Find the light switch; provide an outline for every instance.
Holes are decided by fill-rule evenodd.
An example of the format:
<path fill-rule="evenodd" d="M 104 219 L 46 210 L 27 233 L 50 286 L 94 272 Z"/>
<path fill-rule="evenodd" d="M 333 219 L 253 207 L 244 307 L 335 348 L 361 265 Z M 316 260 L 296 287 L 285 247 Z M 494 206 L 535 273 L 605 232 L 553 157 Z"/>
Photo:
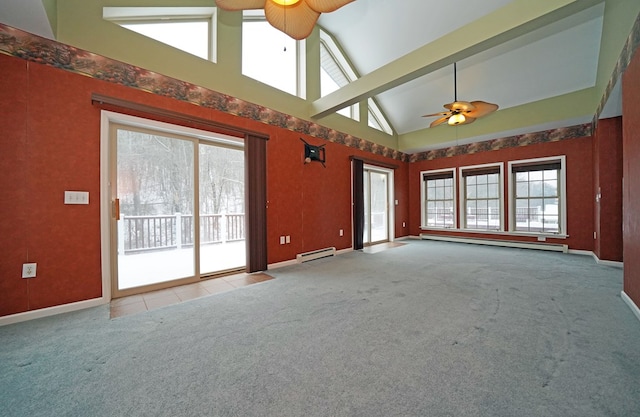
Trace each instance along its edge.
<path fill-rule="evenodd" d="M 64 200 L 64 204 L 89 204 L 89 192 L 83 191 L 65 191 Z"/>

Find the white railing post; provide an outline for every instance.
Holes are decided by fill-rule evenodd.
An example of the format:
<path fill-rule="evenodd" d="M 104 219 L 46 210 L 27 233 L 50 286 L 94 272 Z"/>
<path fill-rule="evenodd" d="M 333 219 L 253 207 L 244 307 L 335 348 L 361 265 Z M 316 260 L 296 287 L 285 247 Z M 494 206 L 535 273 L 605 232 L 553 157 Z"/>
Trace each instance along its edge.
<path fill-rule="evenodd" d="M 220 223 L 221 221 L 220 227 L 221 241 L 222 243 L 226 243 L 228 237 L 227 234 L 227 224 L 226 213 L 221 213 L 220 218 Z"/>
<path fill-rule="evenodd" d="M 181 249 L 182 243 L 182 230 L 181 217 L 181 213 L 175 213 L 176 223 L 176 241 L 177 249 Z"/>
<path fill-rule="evenodd" d="M 121 213 L 120 218 L 117 222 L 118 238 L 118 254 L 123 255 L 125 254 L 125 232 L 124 234 L 125 229 L 124 224 L 125 226 L 125 216 Z"/>

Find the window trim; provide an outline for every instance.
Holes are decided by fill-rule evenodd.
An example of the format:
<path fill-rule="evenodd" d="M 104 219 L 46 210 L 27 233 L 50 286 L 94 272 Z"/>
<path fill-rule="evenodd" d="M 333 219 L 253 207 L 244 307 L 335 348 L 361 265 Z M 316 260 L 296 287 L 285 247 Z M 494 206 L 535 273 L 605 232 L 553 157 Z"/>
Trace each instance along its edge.
<path fill-rule="evenodd" d="M 449 231 L 454 230 L 458 230 L 458 211 L 456 198 L 457 194 L 456 168 L 448 168 L 444 169 L 430 170 L 424 171 L 420 171 L 421 197 L 421 230 L 445 230 Z M 426 210 L 426 187 L 425 176 L 434 175 L 439 175 L 450 174 L 452 179 L 453 221 L 453 225 L 450 227 L 440 227 L 427 225 Z"/>
<path fill-rule="evenodd" d="M 305 99 L 307 95 L 306 76 L 306 39 L 298 40 L 294 39 L 296 56 L 295 70 L 296 76 L 295 87 L 296 91 L 293 95 L 290 91 L 283 90 L 271 84 L 259 79 L 254 78 L 244 73 L 244 62 L 241 66 L 240 71 L 241 75 L 273 88 L 281 92 Z M 242 27 L 244 31 L 245 22 L 262 22 L 267 23 L 269 27 L 276 31 L 278 30 L 268 22 L 262 9 L 248 9 L 242 11 Z M 243 49 L 244 35 L 241 40 L 241 54 L 244 53 Z"/>
<path fill-rule="evenodd" d="M 486 232 L 505 232 L 505 218 L 504 181 L 504 162 L 499 162 L 497 163 L 491 163 L 476 165 L 465 166 L 459 167 L 459 206 L 461 230 L 481 233 Z M 467 199 L 466 192 L 466 177 L 465 173 L 476 171 L 488 170 L 498 168 L 498 198 L 500 213 L 500 224 L 498 229 L 489 229 L 469 228 L 467 227 L 466 208 Z"/>
<path fill-rule="evenodd" d="M 558 238 L 568 237 L 567 222 L 567 201 L 566 178 L 566 155 L 559 155 L 557 156 L 509 161 L 508 164 L 508 195 L 509 217 L 509 233 L 515 235 L 555 237 Z M 516 204 L 515 203 L 515 189 L 516 183 L 514 173 L 514 167 L 522 166 L 541 165 L 549 165 L 553 163 L 560 163 L 559 181 L 558 188 L 559 194 L 558 198 L 560 207 L 558 211 L 558 233 L 544 232 L 536 232 L 516 230 L 515 213 Z"/>
<path fill-rule="evenodd" d="M 348 83 L 352 82 L 358 78 L 351 65 L 347 59 L 344 53 L 331 34 L 324 29 L 320 27 L 319 30 L 320 45 L 323 46 L 327 53 L 331 58 L 336 66 Z M 337 112 L 337 114 L 341 114 L 354 120 L 359 121 L 360 117 L 359 107 L 359 103 L 357 103 L 348 107 L 349 117 L 342 113 Z M 322 72 L 322 51 L 321 49 L 320 69 Z M 345 87 L 338 84 L 338 89 L 339 88 Z M 322 84 L 319 89 L 322 90 Z"/>
<path fill-rule="evenodd" d="M 217 7 L 103 7 L 103 19 L 111 22 L 120 26 L 124 29 L 132 31 L 142 36 L 145 36 L 121 25 L 125 24 L 140 23 L 138 24 L 151 23 L 190 22 L 199 22 L 203 21 L 208 23 L 208 56 L 207 60 L 211 62 L 217 62 L 217 41 L 216 37 L 217 11 Z M 161 43 L 194 56 L 198 56 L 163 42 Z M 162 42 L 154 38 L 150 38 L 157 42 Z"/>
<path fill-rule="evenodd" d="M 319 29 L 320 38 L 320 42 L 324 47 L 333 60 L 337 67 L 349 82 L 353 82 L 360 78 L 353 68 L 345 53 L 331 34 L 321 26 Z M 372 97 L 367 99 L 367 126 L 381 131 L 393 136 L 393 130 L 386 116 L 379 106 L 375 98 Z M 350 110 L 351 118 L 357 121 L 360 121 L 359 103 L 349 106 Z"/>

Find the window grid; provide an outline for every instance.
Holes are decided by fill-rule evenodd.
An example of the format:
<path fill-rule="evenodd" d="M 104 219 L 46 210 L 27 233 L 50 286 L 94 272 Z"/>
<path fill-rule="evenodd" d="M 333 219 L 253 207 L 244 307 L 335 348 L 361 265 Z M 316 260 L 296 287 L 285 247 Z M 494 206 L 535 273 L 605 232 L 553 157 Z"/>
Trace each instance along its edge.
<path fill-rule="evenodd" d="M 549 169 L 540 168 L 535 170 L 519 172 L 514 172 L 515 200 L 515 231 L 521 231 L 551 233 L 560 233 L 559 221 L 560 205 L 559 180 L 560 170 L 555 168 Z"/>
<path fill-rule="evenodd" d="M 465 228 L 487 230 L 500 230 L 501 224 L 500 183 L 500 178 L 498 173 L 490 173 L 492 174 L 465 175 Z"/>
<path fill-rule="evenodd" d="M 426 199 L 425 204 L 426 210 L 425 215 L 427 227 L 454 228 L 454 203 L 453 176 L 447 178 L 435 178 L 433 179 L 425 178 L 425 191 Z"/>

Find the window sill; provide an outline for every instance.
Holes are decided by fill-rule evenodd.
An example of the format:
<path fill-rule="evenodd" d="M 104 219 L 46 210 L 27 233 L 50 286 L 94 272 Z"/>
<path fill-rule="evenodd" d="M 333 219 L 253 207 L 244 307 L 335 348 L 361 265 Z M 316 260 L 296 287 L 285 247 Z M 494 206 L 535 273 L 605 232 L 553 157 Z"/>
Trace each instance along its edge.
<path fill-rule="evenodd" d="M 541 233 L 508 231 L 488 230 L 472 229 L 448 228 L 439 228 L 435 227 L 421 226 L 420 229 L 424 231 L 438 231 L 469 234 L 480 234 L 502 236 L 518 236 L 542 238 L 565 239 L 570 236 L 565 234 Z"/>

